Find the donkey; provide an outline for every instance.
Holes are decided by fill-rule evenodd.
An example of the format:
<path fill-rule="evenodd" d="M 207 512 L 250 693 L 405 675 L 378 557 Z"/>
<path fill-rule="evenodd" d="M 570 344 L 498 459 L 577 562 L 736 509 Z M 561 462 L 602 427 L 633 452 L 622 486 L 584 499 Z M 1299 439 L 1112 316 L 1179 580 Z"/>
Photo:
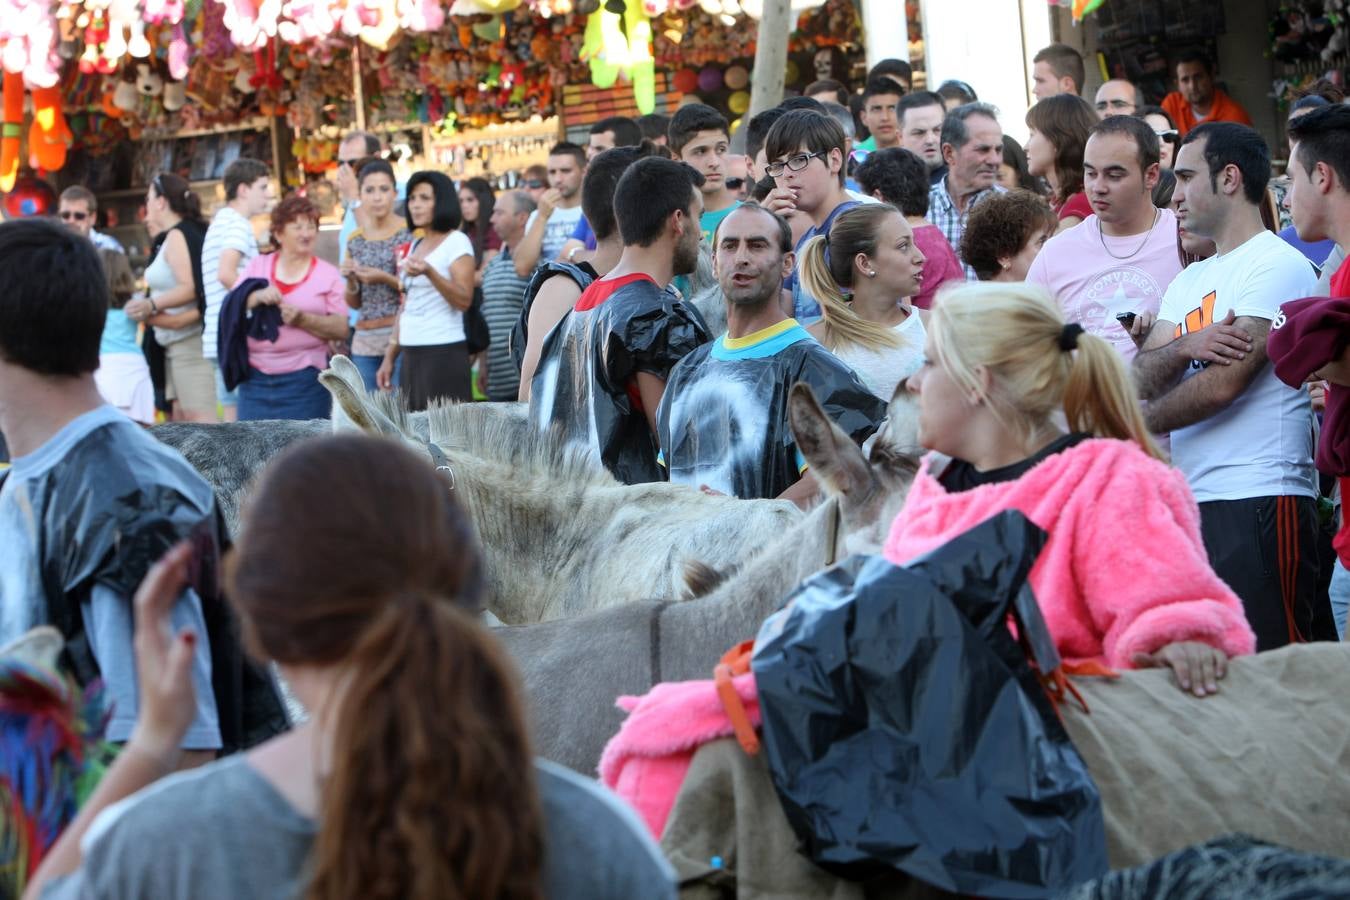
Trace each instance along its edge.
<path fill-rule="evenodd" d="M 829 497 L 790 529 L 759 533 L 758 553 L 707 596 L 680 602 L 642 601 L 563 620 L 493 629 L 522 671 L 538 754 L 592 776 L 605 743 L 617 730 L 623 717 L 613 703 L 622 694 L 642 694 L 661 681 L 708 678 L 722 653 L 737 643 L 755 636 L 762 621 L 775 610 L 796 583 L 852 553 L 877 551 L 917 471 L 917 452 L 894 442 L 911 429 L 898 427 L 874 440 L 868 458 L 826 415 L 804 384 L 795 386 L 790 399 L 791 423 L 799 447 Z M 913 404 L 902 391 L 891 405 L 892 424 L 913 422 Z"/>
<path fill-rule="evenodd" d="M 352 425 L 399 439 L 443 457 L 437 460 L 476 527 L 485 556 L 487 608 L 503 622 L 519 624 L 569 617 L 646 598 L 680 596 L 685 560 L 696 559 L 715 567 L 737 565 L 770 536 L 782 534 L 805 516 L 792 502 L 710 496 L 684 486 L 667 484 L 623 485 L 582 451 L 564 444 L 555 437 L 490 422 L 477 431 L 456 430 L 442 408 L 429 412 L 430 443 L 411 434 L 399 403 L 384 395 L 369 396 L 360 381 L 336 365 L 319 377 Z"/>

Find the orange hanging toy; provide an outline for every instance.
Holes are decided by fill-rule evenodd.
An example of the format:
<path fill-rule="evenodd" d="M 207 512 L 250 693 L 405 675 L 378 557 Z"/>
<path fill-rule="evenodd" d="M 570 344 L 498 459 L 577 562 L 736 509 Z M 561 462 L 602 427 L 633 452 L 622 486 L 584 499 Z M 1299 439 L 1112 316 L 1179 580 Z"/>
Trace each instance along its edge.
<path fill-rule="evenodd" d="M 3 78 L 3 118 L 0 123 L 0 192 L 8 193 L 14 187 L 18 172 L 22 133 L 24 89 L 23 75 L 5 72 Z"/>
<path fill-rule="evenodd" d="M 33 89 L 33 121 L 29 133 L 30 166 L 48 173 L 58 171 L 65 165 L 68 147 L 74 140 L 62 111 L 61 103 L 62 99 L 60 87 Z"/>

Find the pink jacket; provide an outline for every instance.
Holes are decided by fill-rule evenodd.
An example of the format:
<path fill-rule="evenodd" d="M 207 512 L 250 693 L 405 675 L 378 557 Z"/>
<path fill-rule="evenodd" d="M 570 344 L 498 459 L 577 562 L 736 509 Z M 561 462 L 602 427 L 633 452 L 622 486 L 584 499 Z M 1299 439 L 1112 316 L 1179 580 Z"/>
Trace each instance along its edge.
<path fill-rule="evenodd" d="M 598 768 L 603 782 L 635 808 L 658 840 L 679 792 L 695 751 L 704 743 L 733 734 L 733 727 L 721 703 L 714 680 L 661 683 L 641 697 L 623 696 L 616 703 L 630 714 L 605 748 Z M 761 720 L 753 674 L 746 673 L 731 680 L 744 705 L 751 725 L 758 729 Z"/>
<path fill-rule="evenodd" d="M 1032 571 L 1030 580 L 1057 648 L 1067 662 L 1097 660 L 1115 668 L 1130 668 L 1134 653 L 1151 652 L 1176 641 L 1201 641 L 1236 656 L 1255 652 L 1255 639 L 1238 597 L 1211 569 L 1201 538 L 1198 507 L 1181 474 L 1125 441 L 1092 439 L 1049 457 L 1016 481 L 983 485 L 961 493 L 949 494 L 929 472 L 925 460 L 883 548 L 886 558 L 900 565 L 935 548 L 1000 511 L 1015 507 L 1048 532 L 1048 540 Z"/>

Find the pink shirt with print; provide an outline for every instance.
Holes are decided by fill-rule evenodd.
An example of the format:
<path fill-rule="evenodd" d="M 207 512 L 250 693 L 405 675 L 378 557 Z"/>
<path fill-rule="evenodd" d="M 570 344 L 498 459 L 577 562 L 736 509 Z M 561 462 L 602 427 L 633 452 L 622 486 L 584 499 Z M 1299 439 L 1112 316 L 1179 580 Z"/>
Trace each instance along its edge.
<path fill-rule="evenodd" d="M 249 278 L 262 278 L 282 288 L 284 302 L 310 314 L 319 315 L 346 315 L 343 278 L 336 267 L 316 257 L 312 261 L 310 270 L 303 280 L 293 286 L 282 286 L 277 282 L 274 271 L 278 253 L 256 256 L 247 266 L 240 277 L 240 281 Z M 322 370 L 328 366 L 328 350 L 326 341 L 296 326 L 282 325 L 276 343 L 248 338 L 249 365 L 268 375 L 288 374 L 312 367 Z"/>

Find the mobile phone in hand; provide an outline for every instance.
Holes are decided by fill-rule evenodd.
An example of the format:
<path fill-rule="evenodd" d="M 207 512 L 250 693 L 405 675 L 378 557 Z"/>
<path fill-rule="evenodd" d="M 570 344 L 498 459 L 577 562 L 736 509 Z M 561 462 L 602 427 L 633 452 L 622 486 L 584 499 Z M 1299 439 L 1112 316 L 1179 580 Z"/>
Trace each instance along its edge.
<path fill-rule="evenodd" d="M 1132 327 L 1136 317 L 1136 313 L 1131 311 L 1118 313 L 1115 317 L 1121 324 L 1124 329 L 1128 330 Z"/>
<path fill-rule="evenodd" d="M 218 559 L 215 529 L 213 520 L 208 516 L 194 526 L 187 537 L 191 547 L 191 554 L 188 561 L 188 584 L 200 597 L 211 596 L 216 593 L 218 576 L 217 565 Z"/>

